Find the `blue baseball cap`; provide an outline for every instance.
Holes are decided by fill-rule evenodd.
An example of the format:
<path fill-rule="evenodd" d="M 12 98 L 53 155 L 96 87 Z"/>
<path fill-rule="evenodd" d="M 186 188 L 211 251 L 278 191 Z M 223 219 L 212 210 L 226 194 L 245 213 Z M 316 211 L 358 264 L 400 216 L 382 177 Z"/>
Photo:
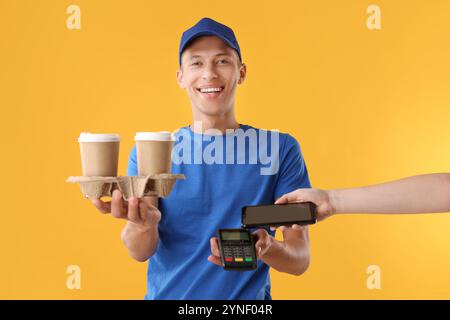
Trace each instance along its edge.
<path fill-rule="evenodd" d="M 179 63 L 181 67 L 181 57 L 183 52 L 186 48 L 190 42 L 199 37 L 204 36 L 210 35 L 215 36 L 219 38 L 225 42 L 228 46 L 234 49 L 237 53 L 239 57 L 240 61 L 242 61 L 240 49 L 239 45 L 232 29 L 212 19 L 204 17 L 200 21 L 189 29 L 183 32 L 180 43 L 179 50 Z"/>

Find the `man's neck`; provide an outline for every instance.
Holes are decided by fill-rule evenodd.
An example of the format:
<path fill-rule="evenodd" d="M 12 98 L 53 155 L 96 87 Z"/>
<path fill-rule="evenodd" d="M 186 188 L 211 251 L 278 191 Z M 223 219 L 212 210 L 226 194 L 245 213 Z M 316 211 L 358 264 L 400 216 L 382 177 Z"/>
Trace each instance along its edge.
<path fill-rule="evenodd" d="M 234 113 L 229 113 L 231 114 L 226 114 L 218 116 L 210 116 L 202 114 L 200 115 L 193 115 L 193 122 L 190 126 L 191 130 L 197 133 L 203 133 L 209 129 L 214 129 L 219 130 L 222 134 L 225 133 L 227 129 L 236 129 L 240 127 L 239 123 L 236 120 Z M 202 125 L 197 125 L 200 123 Z"/>

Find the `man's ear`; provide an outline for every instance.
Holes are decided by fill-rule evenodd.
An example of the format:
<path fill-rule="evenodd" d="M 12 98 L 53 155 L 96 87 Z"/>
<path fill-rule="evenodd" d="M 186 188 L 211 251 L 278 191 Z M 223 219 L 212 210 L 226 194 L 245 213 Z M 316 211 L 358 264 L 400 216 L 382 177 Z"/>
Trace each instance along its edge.
<path fill-rule="evenodd" d="M 243 62 L 239 68 L 240 77 L 238 83 L 238 84 L 242 84 L 244 81 L 246 77 L 247 69 L 245 64 Z"/>
<path fill-rule="evenodd" d="M 176 74 L 178 85 L 181 87 L 179 88 L 185 89 L 185 87 L 182 82 L 183 76 L 182 70 L 181 67 L 177 70 L 177 74 Z"/>

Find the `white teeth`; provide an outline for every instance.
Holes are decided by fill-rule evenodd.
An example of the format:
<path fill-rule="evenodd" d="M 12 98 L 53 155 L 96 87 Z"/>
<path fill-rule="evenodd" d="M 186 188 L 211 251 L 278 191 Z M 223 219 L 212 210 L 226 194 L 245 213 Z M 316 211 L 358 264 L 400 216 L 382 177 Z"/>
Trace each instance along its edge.
<path fill-rule="evenodd" d="M 215 92 L 219 92 L 223 89 L 221 88 L 200 88 L 200 92 L 204 93 Z"/>

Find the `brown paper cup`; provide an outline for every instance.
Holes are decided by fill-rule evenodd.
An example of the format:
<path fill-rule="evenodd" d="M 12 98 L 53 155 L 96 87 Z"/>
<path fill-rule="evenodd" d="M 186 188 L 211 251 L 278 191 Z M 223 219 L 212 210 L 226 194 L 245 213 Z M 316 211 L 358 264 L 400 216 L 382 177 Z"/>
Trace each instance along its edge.
<path fill-rule="evenodd" d="M 173 145 L 175 140 L 173 135 L 169 132 L 137 132 L 135 138 L 136 144 L 138 171 L 138 176 L 144 176 L 165 173 L 171 173 L 171 165 L 172 161 L 171 157 Z"/>
<path fill-rule="evenodd" d="M 81 133 L 79 138 L 82 167 L 83 176 L 94 177 L 92 176 L 107 177 L 116 177 L 118 172 L 119 149 L 120 137 L 116 134 L 101 134 Z"/>

